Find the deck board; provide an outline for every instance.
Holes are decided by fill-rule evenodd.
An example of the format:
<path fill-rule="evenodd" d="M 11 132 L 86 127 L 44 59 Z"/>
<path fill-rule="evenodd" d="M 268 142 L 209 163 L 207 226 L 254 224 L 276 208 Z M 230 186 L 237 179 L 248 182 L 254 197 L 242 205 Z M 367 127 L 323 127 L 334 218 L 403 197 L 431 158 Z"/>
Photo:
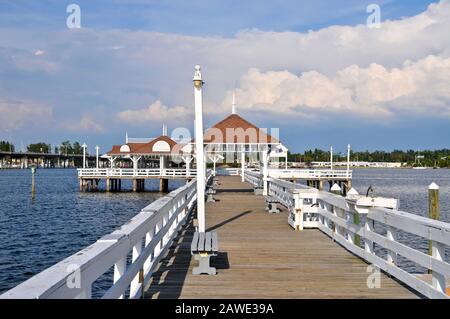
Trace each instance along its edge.
<path fill-rule="evenodd" d="M 382 273 L 381 288 L 372 290 L 367 287 L 367 264 L 344 249 L 318 230 L 293 231 L 287 223 L 287 213 L 285 209 L 279 214 L 268 214 L 265 210 L 265 199 L 261 196 L 255 196 L 250 185 L 241 182 L 239 177 L 225 176 L 219 178 L 219 184 L 215 198 L 219 201 L 206 204 L 206 215 L 207 231 L 218 231 L 219 255 L 212 259 L 212 265 L 218 268 L 217 276 L 192 276 L 192 268 L 198 263 L 191 257 L 190 246 L 194 231 L 191 220 L 183 229 L 151 280 L 146 298 L 377 298 L 418 298 L 415 294 L 401 284 Z"/>

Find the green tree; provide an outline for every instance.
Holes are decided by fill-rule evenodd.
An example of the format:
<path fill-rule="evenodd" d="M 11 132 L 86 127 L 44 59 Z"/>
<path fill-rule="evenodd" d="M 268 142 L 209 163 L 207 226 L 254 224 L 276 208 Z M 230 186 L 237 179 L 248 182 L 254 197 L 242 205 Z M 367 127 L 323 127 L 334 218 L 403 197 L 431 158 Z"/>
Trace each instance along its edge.
<path fill-rule="evenodd" d="M 14 152 L 15 150 L 15 146 L 11 143 L 7 141 L 0 141 L 0 151 L 5 152 Z"/>
<path fill-rule="evenodd" d="M 28 145 L 27 148 L 28 152 L 35 153 L 50 153 L 51 147 L 51 146 L 52 145 L 41 142 L 37 143 L 36 143 Z"/>
<path fill-rule="evenodd" d="M 75 142 L 74 141 L 72 150 L 73 154 L 83 154 L 83 149 L 80 144 L 79 142 Z"/>

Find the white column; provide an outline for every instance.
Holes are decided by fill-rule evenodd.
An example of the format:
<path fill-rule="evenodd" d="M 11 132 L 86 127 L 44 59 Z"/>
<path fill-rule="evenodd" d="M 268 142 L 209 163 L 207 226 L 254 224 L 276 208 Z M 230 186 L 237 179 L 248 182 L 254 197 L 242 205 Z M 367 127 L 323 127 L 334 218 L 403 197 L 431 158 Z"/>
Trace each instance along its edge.
<path fill-rule="evenodd" d="M 162 155 L 160 155 L 160 166 L 159 164 L 160 168 L 160 173 L 161 177 L 163 175 L 163 171 L 165 167 L 164 166 L 164 156 Z"/>
<path fill-rule="evenodd" d="M 263 154 L 263 195 L 266 196 L 268 195 L 268 185 L 267 181 L 268 177 L 268 156 L 267 151 L 264 151 Z"/>
<path fill-rule="evenodd" d="M 192 160 L 192 158 L 190 154 L 188 155 L 183 155 L 182 158 L 186 165 L 186 177 L 190 177 L 190 164 Z"/>
<path fill-rule="evenodd" d="M 288 156 L 286 153 L 285 164 L 285 168 L 287 171 L 288 167 Z"/>
<path fill-rule="evenodd" d="M 197 207 L 198 229 L 199 232 L 205 232 L 205 200 L 204 202 L 205 194 L 205 168 L 203 134 L 203 120 L 202 89 L 203 83 L 200 65 L 196 65 L 195 70 L 194 79 L 195 113 L 195 136 L 197 167 L 196 166 L 197 176 L 196 182 L 197 184 Z"/>
<path fill-rule="evenodd" d="M 82 145 L 83 151 L 83 166 L 82 164 L 83 169 L 86 168 L 86 150 L 87 146 L 85 143 Z"/>
<path fill-rule="evenodd" d="M 330 169 L 333 170 L 333 147 L 330 147 Z"/>
<path fill-rule="evenodd" d="M 95 147 L 96 151 L 96 168 L 99 169 L 99 147 L 98 145 Z"/>
<path fill-rule="evenodd" d="M 351 148 L 350 144 L 348 144 L 347 151 L 347 174 L 350 170 L 350 154 Z"/>
<path fill-rule="evenodd" d="M 241 179 L 243 183 L 245 180 L 245 147 L 243 144 L 242 148 L 243 147 L 241 151 Z"/>
<path fill-rule="evenodd" d="M 110 163 L 110 167 L 111 169 L 114 168 L 114 162 L 116 158 L 111 156 L 109 159 Z"/>

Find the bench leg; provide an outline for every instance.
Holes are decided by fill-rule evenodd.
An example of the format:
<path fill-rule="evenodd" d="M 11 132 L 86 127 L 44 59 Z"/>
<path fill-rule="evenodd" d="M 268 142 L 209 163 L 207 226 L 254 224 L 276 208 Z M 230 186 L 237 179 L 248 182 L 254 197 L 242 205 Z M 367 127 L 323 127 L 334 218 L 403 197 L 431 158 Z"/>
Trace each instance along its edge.
<path fill-rule="evenodd" d="M 215 202 L 215 200 L 213 196 L 213 194 L 208 194 L 207 197 L 207 202 Z"/>
<path fill-rule="evenodd" d="M 207 274 L 208 275 L 216 275 L 216 268 L 212 267 L 210 267 L 210 255 L 206 256 L 195 255 L 194 258 L 199 261 L 199 266 L 193 268 L 193 275 Z"/>
<path fill-rule="evenodd" d="M 269 213 L 274 214 L 276 214 L 280 212 L 277 207 L 277 204 L 275 203 L 271 203 L 269 204 L 270 210 L 269 208 Z"/>

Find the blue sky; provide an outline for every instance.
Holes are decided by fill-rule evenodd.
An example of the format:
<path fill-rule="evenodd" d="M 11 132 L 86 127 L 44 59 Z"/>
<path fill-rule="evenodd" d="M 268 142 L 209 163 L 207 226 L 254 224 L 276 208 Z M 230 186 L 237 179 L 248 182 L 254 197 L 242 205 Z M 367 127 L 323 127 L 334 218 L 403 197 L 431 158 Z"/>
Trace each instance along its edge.
<path fill-rule="evenodd" d="M 450 80 L 446 74 L 450 55 L 450 45 L 447 35 L 450 5 L 446 0 L 430 7 L 431 1 L 408 0 L 360 1 L 256 1 L 213 0 L 185 1 L 120 0 L 72 1 L 81 7 L 81 30 L 68 30 L 66 8 L 71 2 L 51 0 L 2 0 L 0 7 L 0 139 L 12 139 L 17 146 L 43 140 L 55 144 L 67 139 L 100 145 L 104 151 L 112 144 L 122 142 L 125 131 L 136 137 L 157 136 L 164 122 L 171 128 L 192 126 L 192 90 L 190 81 L 195 63 L 202 64 L 207 84 L 205 88 L 205 113 L 207 124 L 212 124 L 227 115 L 230 109 L 231 93 L 236 87 L 239 113 L 262 127 L 280 127 L 280 137 L 293 152 L 311 148 L 327 148 L 331 145 L 343 151 L 348 142 L 356 149 L 424 149 L 449 147 L 450 125 Z M 382 22 L 381 29 L 370 29 L 365 25 L 368 14 L 365 7 L 372 3 L 380 4 Z"/>

